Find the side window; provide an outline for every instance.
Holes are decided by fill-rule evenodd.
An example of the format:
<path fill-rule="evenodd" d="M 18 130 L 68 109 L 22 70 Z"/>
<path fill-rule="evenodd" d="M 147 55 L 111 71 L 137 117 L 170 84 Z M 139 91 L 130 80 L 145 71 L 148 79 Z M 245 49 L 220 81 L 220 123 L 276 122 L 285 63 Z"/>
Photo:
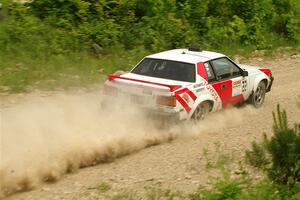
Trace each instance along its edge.
<path fill-rule="evenodd" d="M 207 63 L 204 63 L 204 67 L 207 75 L 208 81 L 209 82 L 211 82 L 215 80 L 215 75 L 209 62 L 205 62 Z"/>
<path fill-rule="evenodd" d="M 230 59 L 224 58 L 221 58 L 211 61 L 213 67 L 216 75 L 217 80 L 228 78 L 236 76 L 240 74 L 240 69 L 229 60 Z"/>

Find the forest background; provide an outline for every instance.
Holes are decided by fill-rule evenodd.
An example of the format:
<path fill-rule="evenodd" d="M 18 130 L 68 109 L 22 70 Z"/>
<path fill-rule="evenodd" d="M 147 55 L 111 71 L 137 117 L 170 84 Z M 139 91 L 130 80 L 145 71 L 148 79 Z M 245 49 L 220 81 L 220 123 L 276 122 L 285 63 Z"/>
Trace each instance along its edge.
<path fill-rule="evenodd" d="M 196 43 L 206 50 L 223 52 L 231 56 L 238 54 L 247 55 L 256 50 L 261 50 L 271 52 L 279 47 L 286 46 L 299 49 L 300 35 L 300 5 L 299 0 L 142 0 L 38 0 L 25 3 L 18 3 L 7 0 L 1 0 L 2 6 L 0 21 L 0 92 L 11 93 L 29 91 L 36 89 L 44 89 L 49 90 L 97 84 L 104 79 L 105 75 L 118 69 L 127 70 L 133 67 L 137 61 L 147 54 L 169 49 L 187 47 L 191 44 Z"/>

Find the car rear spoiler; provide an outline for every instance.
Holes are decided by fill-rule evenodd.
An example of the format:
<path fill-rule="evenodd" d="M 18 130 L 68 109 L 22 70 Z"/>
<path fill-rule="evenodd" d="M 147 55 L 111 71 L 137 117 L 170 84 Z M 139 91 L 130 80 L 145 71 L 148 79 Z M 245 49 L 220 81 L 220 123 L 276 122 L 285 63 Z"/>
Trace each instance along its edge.
<path fill-rule="evenodd" d="M 161 86 L 166 87 L 168 87 L 170 90 L 172 92 L 182 87 L 183 86 L 177 85 L 170 85 L 159 83 L 158 83 L 147 81 L 136 79 L 128 78 L 115 75 L 108 75 L 108 80 L 111 81 L 115 80 L 116 79 L 126 80 L 135 82 L 139 82 L 149 84 Z"/>

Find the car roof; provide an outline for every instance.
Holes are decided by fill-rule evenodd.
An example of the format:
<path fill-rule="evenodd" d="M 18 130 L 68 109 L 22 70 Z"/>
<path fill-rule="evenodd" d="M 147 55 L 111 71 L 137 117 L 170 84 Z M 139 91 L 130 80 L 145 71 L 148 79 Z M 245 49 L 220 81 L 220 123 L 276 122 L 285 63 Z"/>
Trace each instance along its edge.
<path fill-rule="evenodd" d="M 146 58 L 150 58 L 159 59 L 169 60 L 182 62 L 196 64 L 200 62 L 205 62 L 214 59 L 222 57 L 225 57 L 225 55 L 219 53 L 208 51 L 190 51 L 187 49 L 173 49 L 175 50 L 170 50 L 146 56 Z"/>

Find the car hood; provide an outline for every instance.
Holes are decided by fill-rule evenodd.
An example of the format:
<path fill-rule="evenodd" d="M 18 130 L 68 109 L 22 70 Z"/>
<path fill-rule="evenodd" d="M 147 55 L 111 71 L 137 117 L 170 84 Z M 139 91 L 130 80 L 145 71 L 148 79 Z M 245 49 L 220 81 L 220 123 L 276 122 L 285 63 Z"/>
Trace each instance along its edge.
<path fill-rule="evenodd" d="M 259 70 L 261 67 L 249 65 L 243 64 L 238 64 L 240 68 L 242 68 L 244 70 L 248 71 L 249 74 L 255 74 L 261 72 Z"/>

